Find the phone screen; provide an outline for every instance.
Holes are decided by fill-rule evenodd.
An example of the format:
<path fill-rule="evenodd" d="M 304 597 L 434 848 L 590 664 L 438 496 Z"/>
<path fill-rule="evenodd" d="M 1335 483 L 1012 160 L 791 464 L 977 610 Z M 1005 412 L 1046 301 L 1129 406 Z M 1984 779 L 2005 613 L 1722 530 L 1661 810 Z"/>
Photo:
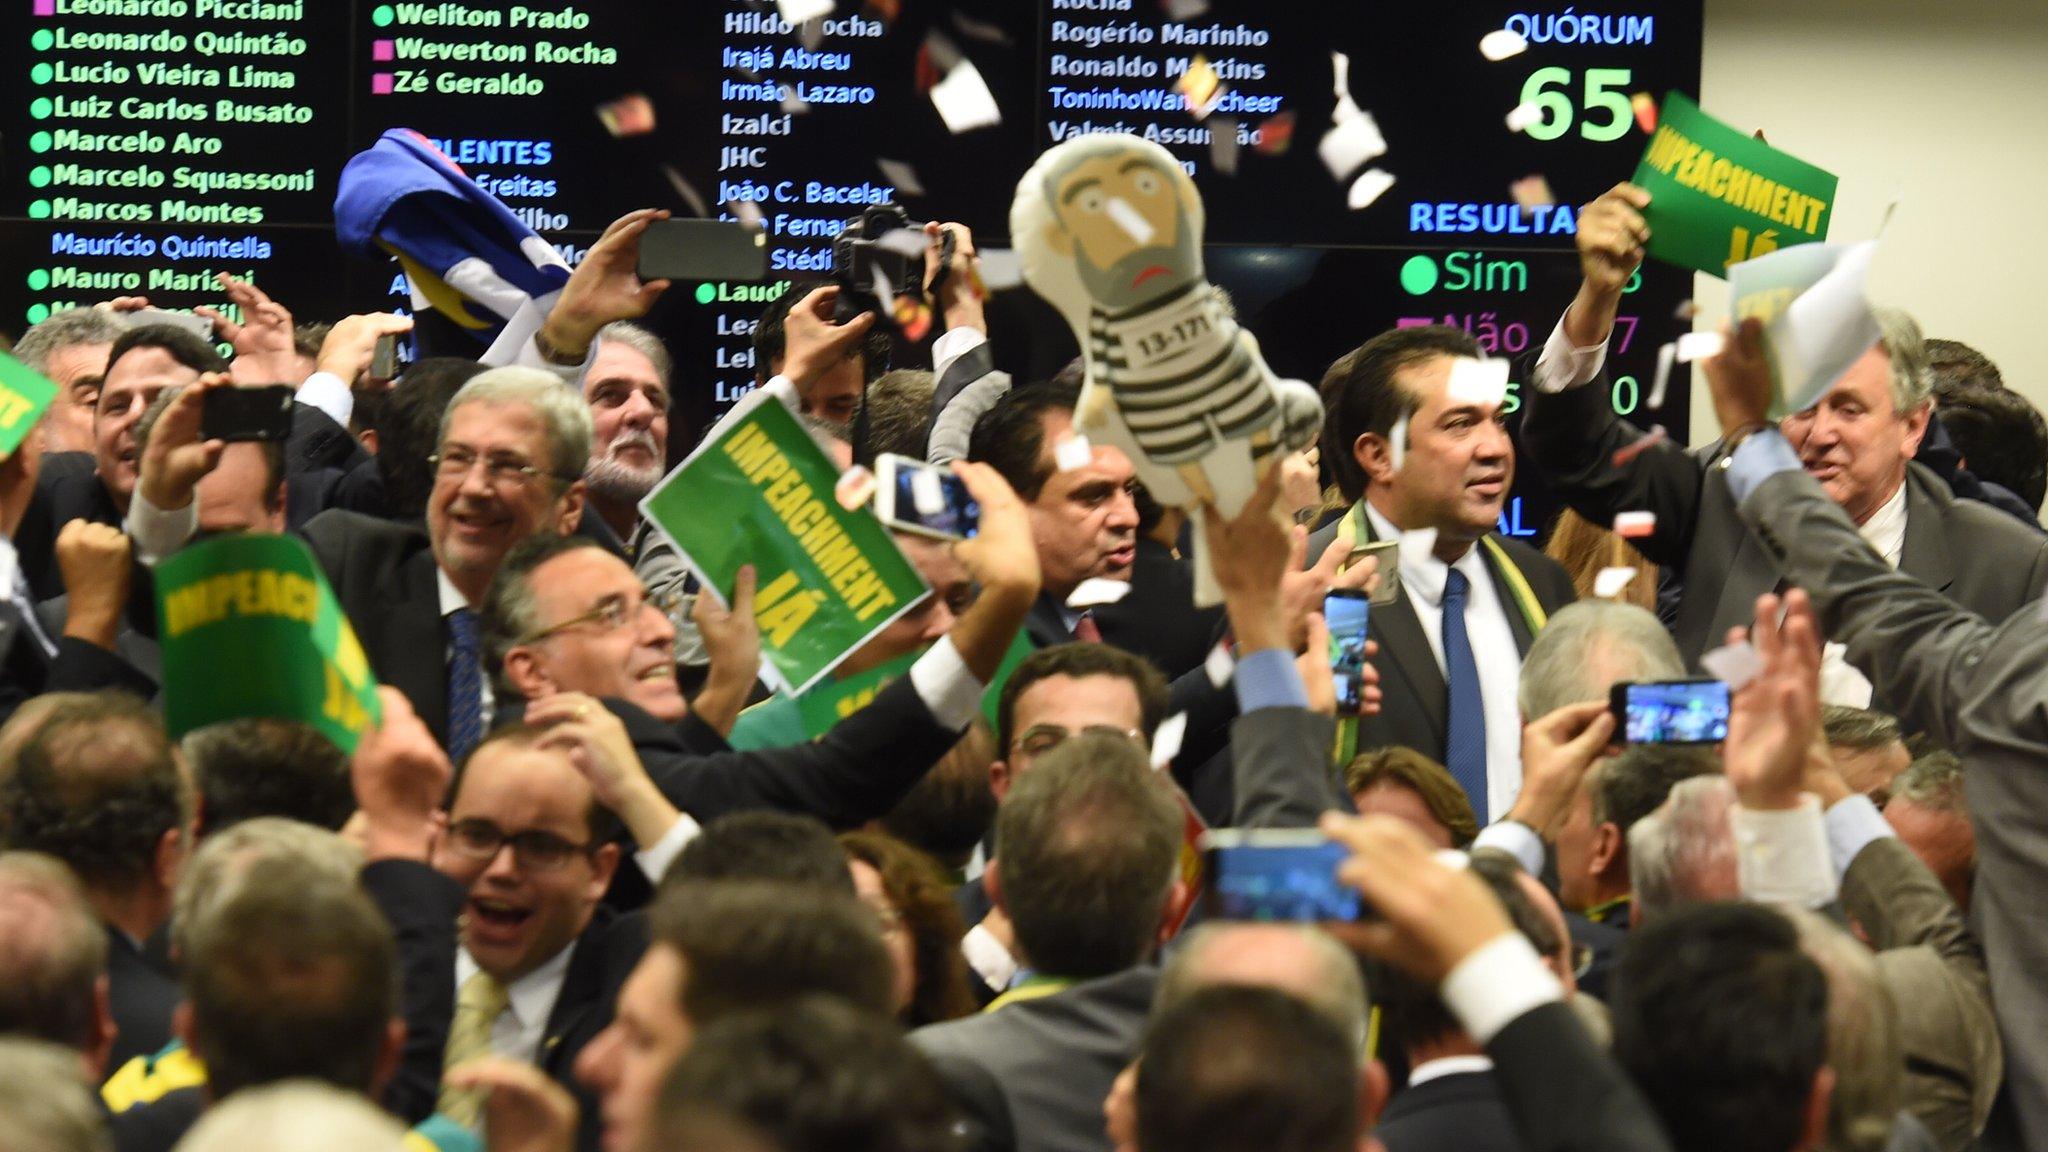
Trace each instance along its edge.
<path fill-rule="evenodd" d="M 1359 706 L 1366 658 L 1365 649 L 1368 635 L 1369 601 L 1362 593 L 1347 593 L 1339 591 L 1327 595 L 1324 602 L 1324 615 L 1329 637 L 1329 658 L 1339 709 L 1348 712 L 1355 712 Z"/>
<path fill-rule="evenodd" d="M 1363 902 L 1358 892 L 1339 881 L 1336 870 L 1349 854 L 1340 844 L 1325 841 L 1303 845 L 1244 845 L 1210 848 L 1205 891 L 1210 915 L 1229 920 L 1314 922 L 1358 920 Z"/>
<path fill-rule="evenodd" d="M 1616 691 L 1624 695 L 1621 725 L 1628 743 L 1703 744 L 1720 742 L 1728 736 L 1729 694 L 1727 683 L 1714 680 L 1680 681 L 1617 684 Z"/>
<path fill-rule="evenodd" d="M 930 535 L 956 539 L 972 538 L 978 531 L 979 507 L 960 479 L 949 471 L 897 456 L 893 467 L 894 485 L 890 523 Z"/>
<path fill-rule="evenodd" d="M 292 432 L 294 390 L 289 384 L 256 387 L 226 387 L 210 389 L 204 396 L 201 415 L 202 435 L 206 438 L 232 442 L 255 441 L 286 441 Z"/>

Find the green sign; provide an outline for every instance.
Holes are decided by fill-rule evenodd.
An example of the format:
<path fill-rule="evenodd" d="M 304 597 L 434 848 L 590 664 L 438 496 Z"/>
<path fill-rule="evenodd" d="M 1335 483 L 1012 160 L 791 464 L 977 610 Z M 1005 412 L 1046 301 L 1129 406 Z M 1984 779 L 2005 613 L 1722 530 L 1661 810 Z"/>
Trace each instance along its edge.
<path fill-rule="evenodd" d="M 234 535 L 193 545 L 156 565 L 155 575 L 167 726 L 173 737 L 215 722 L 252 717 L 277 717 L 311 724 L 350 753 L 364 729 L 382 719 L 375 683 L 360 645 L 307 545 L 290 536 Z"/>
<path fill-rule="evenodd" d="M 840 721 L 864 708 L 888 685 L 907 671 L 923 653 L 920 649 L 848 678 L 826 681 L 796 699 L 806 737 L 814 739 L 828 731 Z M 1027 637 L 1020 632 L 1014 639 L 984 694 L 982 710 L 991 727 L 995 727 L 1001 691 L 1014 669 L 1034 649 Z"/>
<path fill-rule="evenodd" d="M 10 457 L 53 400 L 58 386 L 10 355 L 0 353 L 0 459 Z"/>
<path fill-rule="evenodd" d="M 641 503 L 642 513 L 669 537 L 702 583 L 729 605 L 740 567 L 753 564 L 758 578 L 755 610 L 768 672 L 787 691 L 800 695 L 856 648 L 927 594 L 925 583 L 880 522 L 868 510 L 847 511 L 834 498 L 838 470 L 782 403 L 758 391 L 711 431 L 711 435 Z"/>
<path fill-rule="evenodd" d="M 1655 132 L 1632 180 L 1652 195 L 1644 216 L 1652 232 L 1647 252 L 1653 258 L 1720 277 L 1727 266 L 1783 248 L 1820 241 L 1826 238 L 1838 178 L 1713 119 L 1675 90 L 1666 95 Z"/>

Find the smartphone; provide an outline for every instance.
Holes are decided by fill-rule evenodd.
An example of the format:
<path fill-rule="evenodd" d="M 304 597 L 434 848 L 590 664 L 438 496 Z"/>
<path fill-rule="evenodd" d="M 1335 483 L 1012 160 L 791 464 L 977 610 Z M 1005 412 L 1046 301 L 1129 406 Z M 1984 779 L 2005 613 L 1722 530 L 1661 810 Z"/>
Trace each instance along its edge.
<path fill-rule="evenodd" d="M 1324 598 L 1323 612 L 1329 636 L 1329 660 L 1340 713 L 1355 714 L 1360 704 L 1366 659 L 1365 650 L 1368 634 L 1369 602 L 1365 592 L 1348 589 L 1333 589 Z"/>
<path fill-rule="evenodd" d="M 1365 911 L 1362 895 L 1339 880 L 1336 871 L 1349 852 L 1314 829 L 1214 829 L 1203 834 L 1200 843 L 1206 862 L 1204 902 L 1208 915 L 1223 920 L 1313 922 L 1359 920 Z"/>
<path fill-rule="evenodd" d="M 375 345 L 366 376 L 369 381 L 379 384 L 386 384 L 396 379 L 398 372 L 398 348 L 399 334 L 388 333 L 379 337 Z"/>
<path fill-rule="evenodd" d="M 768 256 L 765 233 L 737 221 L 694 219 L 653 220 L 640 236 L 637 275 L 643 280 L 729 280 L 758 281 L 767 278 Z"/>
<path fill-rule="evenodd" d="M 876 458 L 875 512 L 885 524 L 910 532 L 942 539 L 968 539 L 978 532 L 979 507 L 961 480 L 949 470 L 907 457 L 885 453 Z"/>
<path fill-rule="evenodd" d="M 291 434 L 295 391 L 291 386 L 280 384 L 255 387 L 222 387 L 209 390 L 203 400 L 201 433 L 204 438 L 228 441 L 286 441 Z"/>
<path fill-rule="evenodd" d="M 1728 685 L 1724 681 L 1705 679 L 1684 680 L 1616 683 L 1611 687 L 1610 706 L 1616 718 L 1617 729 L 1627 743 L 1682 744 L 1713 744 L 1727 737 L 1730 706 Z"/>
<path fill-rule="evenodd" d="M 1348 562 L 1354 563 L 1361 558 L 1369 556 L 1377 560 L 1378 584 L 1370 599 L 1372 606 L 1384 607 L 1393 604 L 1400 594 L 1398 540 L 1368 542 L 1352 548 Z"/>
<path fill-rule="evenodd" d="M 181 328 L 211 343 L 214 338 L 213 322 L 207 318 L 188 312 L 181 312 L 150 308 L 126 314 L 131 327 L 166 325 Z"/>

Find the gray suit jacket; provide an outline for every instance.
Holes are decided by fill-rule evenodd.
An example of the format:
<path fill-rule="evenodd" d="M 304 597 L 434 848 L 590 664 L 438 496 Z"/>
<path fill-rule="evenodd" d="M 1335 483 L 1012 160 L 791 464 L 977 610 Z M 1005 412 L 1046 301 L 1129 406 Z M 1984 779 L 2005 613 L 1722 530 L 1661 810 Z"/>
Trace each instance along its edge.
<path fill-rule="evenodd" d="M 1983 955 L 1962 914 L 1935 876 L 1896 838 L 1875 839 L 1856 856 L 1845 873 L 1841 891 L 1843 907 L 1862 928 L 1876 950 L 1879 973 L 1897 1005 L 1900 1041 L 1907 1064 L 1902 1106 L 1924 1124 L 1943 1152 L 1959 1152 L 1970 1147 L 1988 1118 L 2001 1079 L 2003 1054 L 1993 1016 Z"/>
<path fill-rule="evenodd" d="M 1564 500 L 1593 523 L 1606 525 L 1621 511 L 1646 510 L 1656 515 L 1655 533 L 1632 541 L 1647 558 L 1681 575 L 1685 589 L 1673 630 L 1683 658 L 1692 666 L 1704 651 L 1720 646 L 1729 629 L 1749 623 L 1756 598 L 1775 589 L 1781 577 L 1802 585 L 1742 523 L 1715 450 L 1696 455 L 1670 443 L 1653 446 L 1617 469 L 1612 454 L 1643 434 L 1612 412 L 1604 376 L 1587 385 L 1551 395 L 1528 391 L 1522 436 L 1526 456 Z M 1988 620 L 1999 622 L 2039 596 L 2048 582 L 2048 539 L 1985 504 L 1957 499 L 1931 470 L 1914 462 L 1908 465 L 1906 531 L 1900 570 Z M 1879 687 L 1878 705 L 1894 704 Z"/>
<path fill-rule="evenodd" d="M 1160 972 L 1154 967 L 1144 966 L 1077 984 L 1051 995 L 1011 1003 L 973 1017 L 927 1026 L 911 1033 L 911 1041 L 934 1062 L 956 1103 L 983 1132 L 1010 1128 L 1017 1152 L 1106 1152 L 1109 1146 L 1102 1108 L 1116 1077 L 1136 1054 Z M 963 1067 L 988 1073 L 967 1083 L 958 1071 Z M 989 1078 L 999 1087 L 1000 1099 L 991 1098 L 986 1089 Z M 985 1114 L 998 1105 L 1008 1111 L 1006 1119 Z"/>
<path fill-rule="evenodd" d="M 2040 975 L 2048 950 L 2048 915 L 2043 914 L 2040 891 L 2048 879 L 2048 773 L 2041 770 L 2048 748 L 2048 621 L 2029 609 L 1995 625 L 1886 563 L 1860 537 L 1846 515 L 1808 475 L 1786 472 L 1761 484 L 1739 511 L 1782 572 L 1813 595 L 1824 631 L 1848 647 L 1848 657 L 1908 725 L 1925 730 L 1962 759 L 1967 800 L 1977 835 L 1979 874 L 1972 914 L 1984 946 L 1995 1010 L 2006 1052 L 2006 1100 L 1985 1136 L 1984 1148 L 2048 1148 L 2048 983 Z"/>

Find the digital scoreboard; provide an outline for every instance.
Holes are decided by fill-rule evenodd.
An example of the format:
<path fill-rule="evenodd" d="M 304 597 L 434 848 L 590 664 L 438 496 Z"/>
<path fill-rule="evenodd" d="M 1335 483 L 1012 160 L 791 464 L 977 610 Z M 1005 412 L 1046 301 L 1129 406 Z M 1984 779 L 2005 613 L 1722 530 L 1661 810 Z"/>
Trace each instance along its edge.
<path fill-rule="evenodd" d="M 648 319 L 677 354 L 675 453 L 753 382 L 751 327 L 766 299 L 829 271 L 832 234 L 866 205 L 896 200 L 915 218 L 965 222 L 984 249 L 1004 247 L 1014 183 L 1044 147 L 1084 132 L 1130 132 L 1165 144 L 1192 174 L 1207 203 L 1208 266 L 1277 371 L 1315 382 L 1333 358 L 1392 325 L 1445 322 L 1469 329 L 1492 355 L 1517 357 L 1516 386 L 1576 287 L 1576 208 L 1631 172 L 1647 138 L 1636 100 L 1699 87 L 1700 4 L 1528 8 L 1482 1 L 1423 11 L 1311 0 L 840 1 L 825 19 L 795 27 L 755 0 L 591 0 L 581 3 L 378 3 L 360 0 L 6 0 L 18 9 L 0 51 L 11 86 L 0 119 L 0 326 L 12 334 L 58 308 L 136 294 L 164 307 L 227 306 L 211 279 L 222 271 L 251 279 L 307 320 L 410 304 L 397 267 L 340 255 L 331 212 L 340 167 L 389 127 L 419 130 L 575 263 L 611 219 L 641 206 L 755 219 L 769 234 L 770 281 L 677 284 Z M 1657 347 L 1691 326 L 1677 314 L 1692 289 L 1688 272 L 1650 266 L 1630 288 L 1614 345 L 1614 410 L 1686 439 L 1687 394 L 1679 379 L 1657 411 L 1646 407 Z M 990 309 L 997 361 L 1027 378 L 1049 375 L 1075 351 L 1065 324 L 1021 286 L 998 291 Z M 1350 104 L 1368 115 L 1386 151 L 1327 162 L 1321 142 Z M 954 134 L 932 98 L 982 85 L 1001 122 Z M 1533 533 L 1549 505 L 1523 481 L 1506 528 Z M 1524 40 L 1526 51 L 1493 61 L 1478 45 L 1502 29 Z M 1205 116 L 1189 110 L 1190 77 L 1216 83 Z M 1382 191 L 1362 208 L 1350 196 L 1367 168 Z M 903 348 L 898 363 L 929 362 L 926 348 Z"/>

